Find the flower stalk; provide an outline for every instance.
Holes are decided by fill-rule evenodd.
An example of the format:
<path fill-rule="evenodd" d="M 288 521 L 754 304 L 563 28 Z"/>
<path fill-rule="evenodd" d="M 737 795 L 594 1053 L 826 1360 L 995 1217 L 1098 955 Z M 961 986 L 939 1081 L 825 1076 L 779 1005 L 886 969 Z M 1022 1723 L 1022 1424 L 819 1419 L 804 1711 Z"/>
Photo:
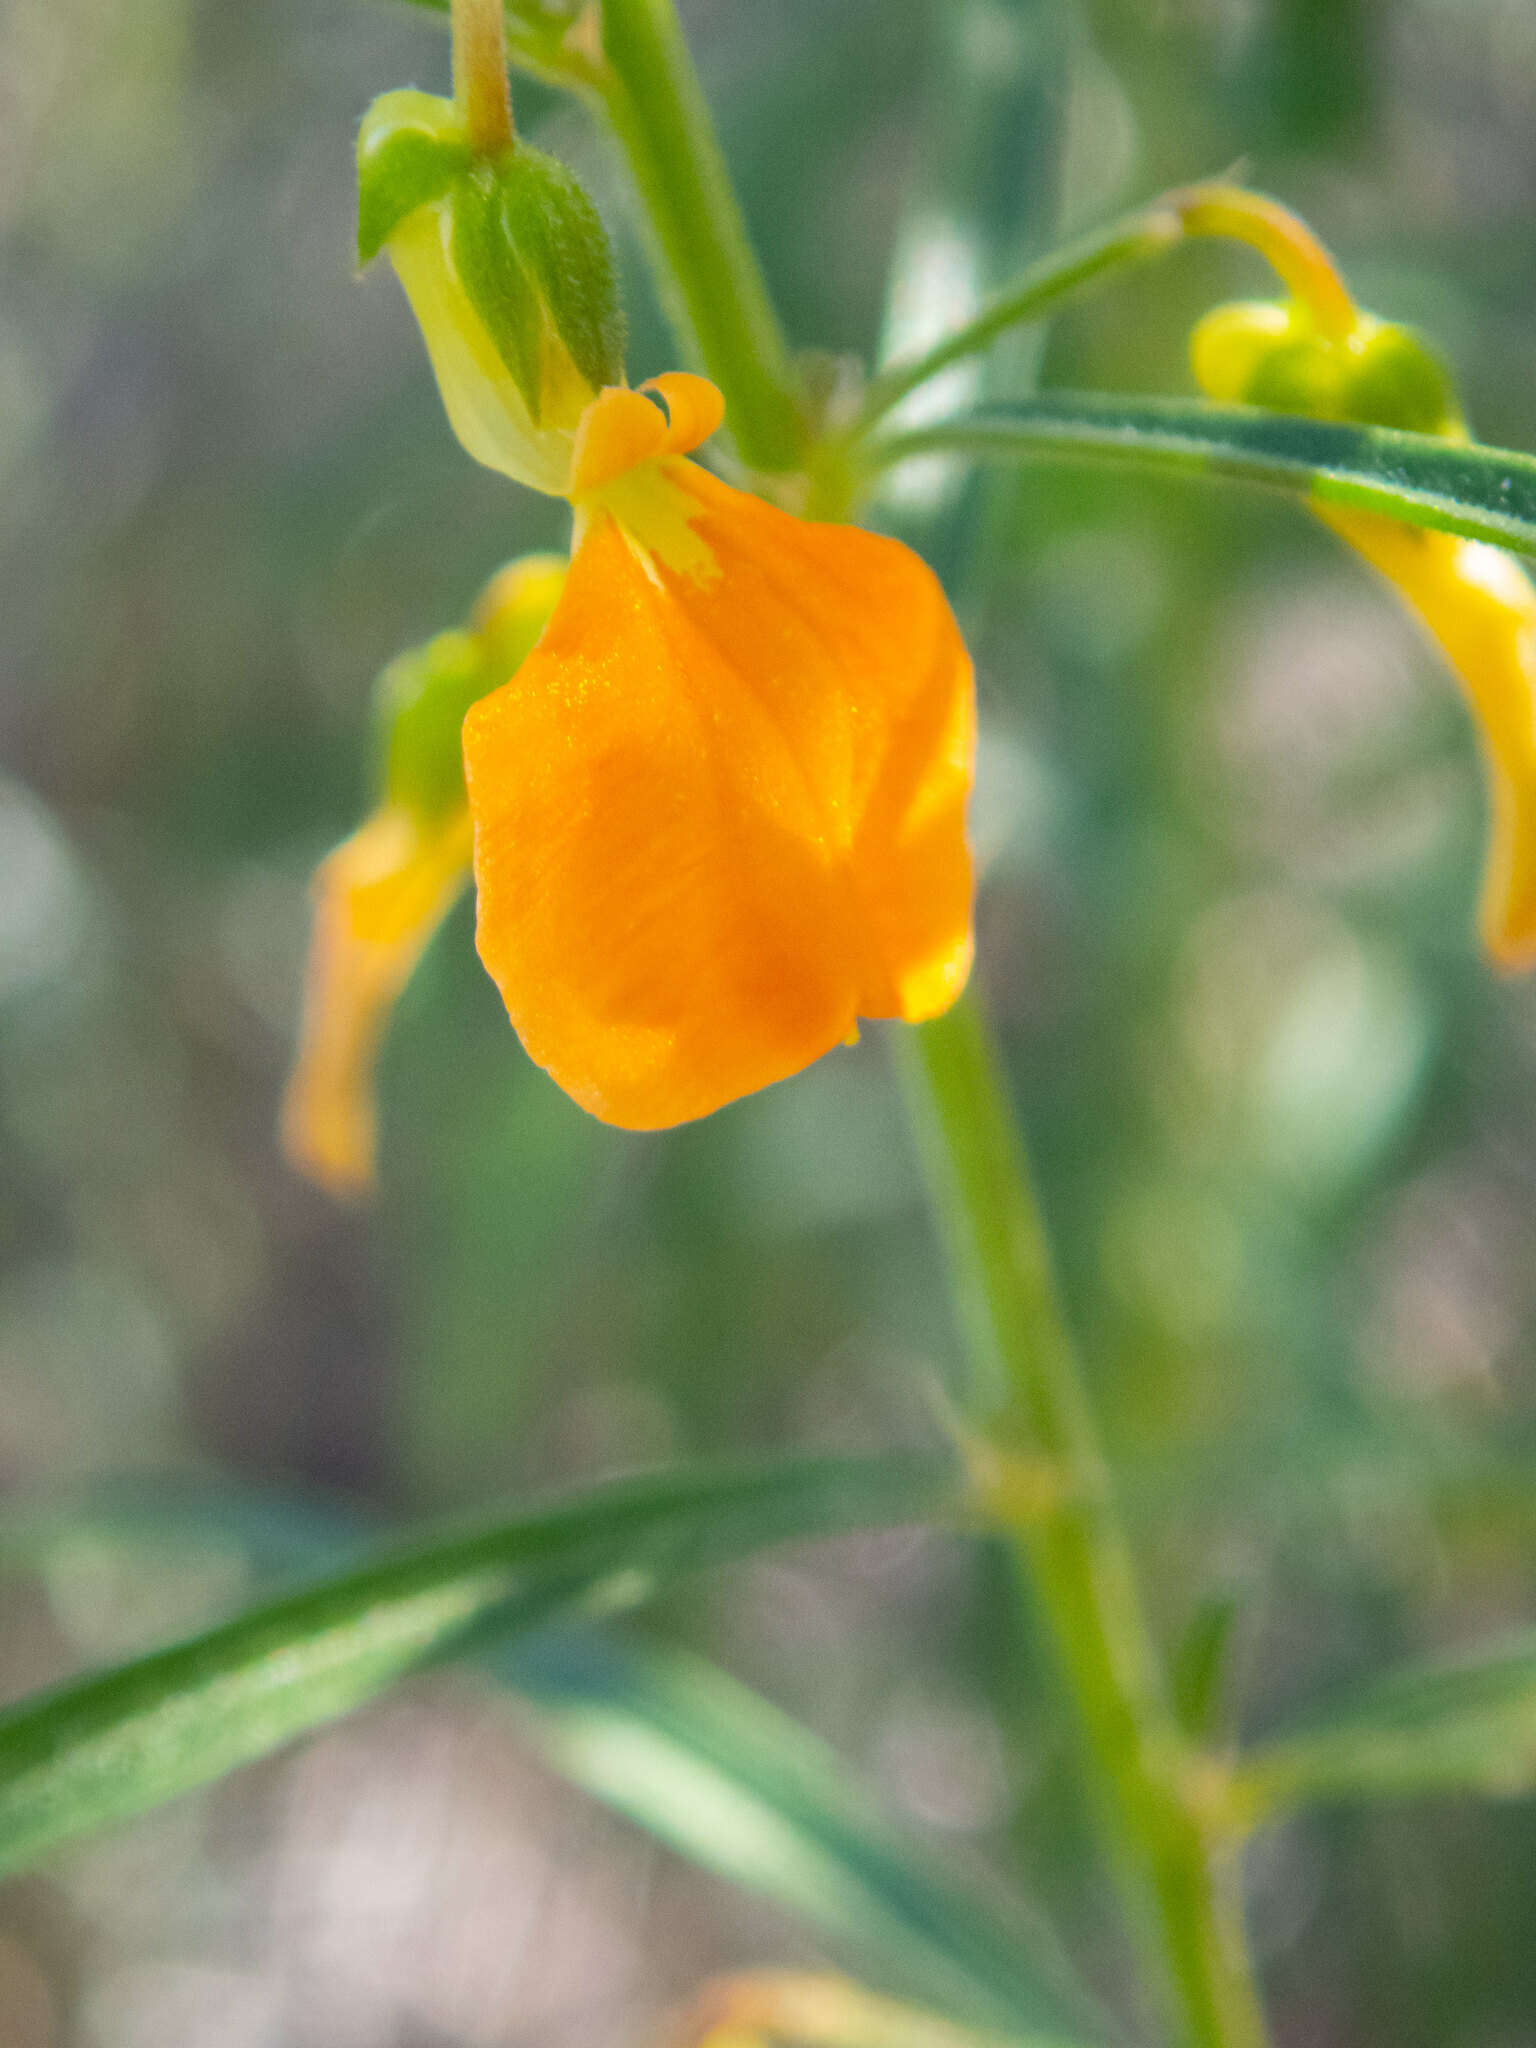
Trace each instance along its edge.
<path fill-rule="evenodd" d="M 494 156 L 511 146 L 514 137 L 507 66 L 505 25 L 502 0 L 451 0 L 452 65 L 455 100 L 464 118 L 471 146 L 481 155 Z"/>
<path fill-rule="evenodd" d="M 794 370 L 671 0 L 602 0 L 602 26 L 606 76 L 602 104 L 628 162 L 654 238 L 674 327 L 727 399 L 727 421 L 741 459 L 750 469 L 773 473 L 796 470 L 806 458 L 806 435 Z"/>

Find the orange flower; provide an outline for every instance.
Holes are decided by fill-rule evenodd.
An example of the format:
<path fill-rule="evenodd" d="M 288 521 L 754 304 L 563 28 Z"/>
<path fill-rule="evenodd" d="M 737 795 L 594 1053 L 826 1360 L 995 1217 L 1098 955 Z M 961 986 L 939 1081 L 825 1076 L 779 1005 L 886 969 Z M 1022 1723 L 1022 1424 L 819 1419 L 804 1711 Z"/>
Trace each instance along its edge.
<path fill-rule="evenodd" d="M 362 825 L 321 863 L 314 880 L 316 907 L 298 1048 L 283 1102 L 281 1133 L 285 1152 L 295 1166 L 338 1197 L 360 1196 L 373 1186 L 377 1143 L 374 1071 L 388 1015 L 437 929 L 469 881 L 471 826 L 464 793 L 458 731 L 467 705 L 511 672 L 533 644 L 554 606 L 566 572 L 560 558 L 534 555 L 508 565 L 485 587 L 467 631 L 445 634 L 389 665 L 377 689 L 383 750 L 380 803 Z"/>
<path fill-rule="evenodd" d="M 387 1017 L 434 933 L 468 879 L 469 824 L 462 809 L 429 826 L 402 805 L 379 809 L 323 862 L 315 877 L 316 914 L 299 1049 L 284 1099 L 281 1134 L 286 1155 L 309 1177 L 339 1196 L 359 1195 L 373 1186 L 377 1140 L 373 1072 Z"/>
<path fill-rule="evenodd" d="M 504 686 L 473 706 L 463 727 L 482 958 L 530 1055 L 593 1115 L 635 1129 L 689 1120 L 798 1070 L 857 1032 L 858 1017 L 931 1018 L 963 988 L 972 957 L 972 874 L 964 823 L 974 748 L 972 667 L 936 576 L 902 544 L 851 527 L 802 522 L 682 459 L 720 424 L 721 396 L 705 379 L 678 372 L 640 391 L 609 388 L 585 410 L 575 438 L 568 493 L 576 511 L 577 546 L 563 594 L 536 649 Z"/>

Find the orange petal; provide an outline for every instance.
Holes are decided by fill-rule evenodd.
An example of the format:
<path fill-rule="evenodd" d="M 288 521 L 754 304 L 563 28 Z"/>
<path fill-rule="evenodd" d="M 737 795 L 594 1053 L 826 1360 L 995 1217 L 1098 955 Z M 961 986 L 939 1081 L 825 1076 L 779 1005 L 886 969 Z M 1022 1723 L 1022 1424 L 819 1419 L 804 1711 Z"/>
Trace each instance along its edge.
<path fill-rule="evenodd" d="M 1497 964 L 1514 971 L 1536 967 L 1536 589 L 1514 558 L 1486 544 L 1416 528 L 1379 515 L 1313 505 L 1319 516 L 1393 583 L 1440 646 L 1463 685 L 1478 726 L 1489 787 L 1490 833 L 1478 919 L 1483 943 Z"/>
<path fill-rule="evenodd" d="M 577 430 L 568 495 L 578 500 L 597 492 L 646 461 L 665 456 L 686 454 L 717 430 L 724 416 L 724 398 L 709 380 L 691 373 L 675 372 L 657 377 L 638 390 L 618 386 L 606 388 L 585 410 Z M 644 394 L 655 391 L 661 404 Z"/>
<path fill-rule="evenodd" d="M 684 1121 L 798 1070 L 852 1033 L 857 1015 L 927 1017 L 954 1000 L 970 967 L 972 875 L 963 826 L 973 744 L 971 667 L 937 578 L 902 544 L 848 527 L 805 524 L 685 464 L 668 468 L 696 499 L 698 531 L 720 572 L 701 581 L 646 555 L 607 514 L 594 518 L 541 644 L 510 682 L 471 710 L 464 732 L 479 902 L 478 945 L 528 1051 L 584 1107 L 611 1122 L 642 1129 Z"/>
<path fill-rule="evenodd" d="M 321 864 L 315 877 L 316 911 L 298 1052 L 284 1098 L 281 1132 L 285 1153 L 294 1165 L 337 1196 L 365 1193 L 375 1181 L 376 1127 L 373 1074 L 385 1021 L 426 946 L 468 878 L 470 829 L 467 811 L 456 810 L 444 821 L 424 825 L 402 807 L 379 810 Z"/>
<path fill-rule="evenodd" d="M 724 398 L 719 389 L 707 378 L 688 372 L 668 372 L 648 381 L 641 389 L 656 392 L 665 405 L 669 421 L 663 453 L 687 455 L 719 429 L 724 417 Z"/>
<path fill-rule="evenodd" d="M 663 411 L 640 391 L 614 386 L 602 392 L 585 412 L 577 430 L 568 491 L 573 500 L 592 493 L 663 450 L 669 427 Z"/>

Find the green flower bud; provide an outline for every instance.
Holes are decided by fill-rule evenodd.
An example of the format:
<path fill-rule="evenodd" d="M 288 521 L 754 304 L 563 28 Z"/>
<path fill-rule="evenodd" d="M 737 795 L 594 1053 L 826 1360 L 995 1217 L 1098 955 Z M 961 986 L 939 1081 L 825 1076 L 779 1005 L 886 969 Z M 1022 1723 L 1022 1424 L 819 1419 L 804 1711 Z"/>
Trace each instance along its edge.
<path fill-rule="evenodd" d="M 1264 359 L 1277 347 L 1291 342 L 1293 332 L 1290 308 L 1275 302 L 1244 302 L 1217 307 L 1199 319 L 1191 338 L 1191 361 L 1198 385 L 1210 397 L 1226 403 L 1248 403 L 1250 388 Z"/>
<path fill-rule="evenodd" d="M 1448 369 L 1424 340 L 1410 329 L 1385 323 L 1371 323 L 1374 331 L 1363 337 L 1347 381 L 1344 416 L 1362 423 L 1459 438 L 1465 431 Z"/>
<path fill-rule="evenodd" d="M 404 808 L 423 821 L 435 820 L 463 801 L 464 789 L 459 731 L 469 707 L 505 679 L 491 671 L 479 636 L 463 631 L 449 631 L 397 657 L 382 671 L 375 686 L 373 713 L 382 800 Z"/>
<path fill-rule="evenodd" d="M 447 631 L 397 657 L 381 673 L 374 687 L 373 718 L 378 791 L 382 803 L 405 808 L 421 824 L 434 824 L 465 799 L 460 732 L 465 715 L 475 702 L 507 681 L 532 650 L 558 600 L 569 564 L 563 556 L 539 554 L 509 562 L 487 585 L 477 600 L 468 629 Z"/>
<path fill-rule="evenodd" d="M 1192 362 L 1200 387 L 1214 398 L 1317 419 L 1387 427 L 1454 437 L 1464 432 L 1448 373 L 1429 347 L 1409 329 L 1360 313 L 1348 334 L 1337 336 L 1320 333 L 1307 309 L 1297 303 L 1259 302 L 1218 307 L 1199 322 L 1192 338 Z"/>
<path fill-rule="evenodd" d="M 574 177 L 559 163 L 518 140 L 493 156 L 473 153 L 452 103 L 419 93 L 386 93 L 370 110 L 359 137 L 359 250 L 364 260 L 381 247 L 387 249 L 422 328 L 450 422 L 469 454 L 491 467 L 553 495 L 566 489 L 574 427 L 599 388 L 623 380 L 623 328 L 611 251 L 601 220 Z"/>

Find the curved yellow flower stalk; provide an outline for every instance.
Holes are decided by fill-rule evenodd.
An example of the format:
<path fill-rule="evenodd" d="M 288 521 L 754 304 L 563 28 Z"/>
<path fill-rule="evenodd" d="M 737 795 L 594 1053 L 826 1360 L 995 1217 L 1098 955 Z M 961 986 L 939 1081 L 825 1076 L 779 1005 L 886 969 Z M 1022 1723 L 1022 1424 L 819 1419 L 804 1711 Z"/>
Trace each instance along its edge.
<path fill-rule="evenodd" d="M 858 1017 L 930 1018 L 955 1000 L 971 967 L 972 872 L 964 825 L 974 749 L 972 668 L 935 575 L 904 545 L 851 527 L 806 523 L 722 482 L 684 457 L 720 423 L 720 395 L 704 379 L 680 373 L 655 380 L 657 401 L 622 387 L 601 394 L 576 434 L 570 488 L 579 542 L 563 595 L 537 648 L 507 685 L 476 705 L 464 724 L 466 776 L 474 825 L 479 949 L 530 1055 L 591 1113 L 631 1129 L 691 1119 L 798 1070 L 856 1033 Z"/>
<path fill-rule="evenodd" d="M 1497 965 L 1514 972 L 1536 966 L 1536 586 L 1515 559 L 1487 544 L 1407 525 L 1382 515 L 1314 502 L 1312 511 L 1396 588 L 1458 674 L 1477 723 L 1489 790 L 1490 836 L 1480 896 L 1479 927 L 1484 946 Z M 1219 307 L 1196 327 L 1192 352 L 1196 377 L 1208 395 L 1336 420 L 1399 427 L 1464 441 L 1468 436 L 1443 370 L 1416 336 L 1357 309 L 1329 258 L 1301 222 L 1274 202 L 1236 189 L 1209 188 L 1184 195 L 1180 207 L 1188 231 L 1245 239 L 1269 259 L 1295 295 L 1289 303 Z"/>
<path fill-rule="evenodd" d="M 314 880 L 316 907 L 298 1048 L 284 1099 L 281 1128 L 284 1150 L 294 1166 L 339 1197 L 360 1196 L 374 1185 L 377 1145 L 374 1069 L 388 1016 L 426 947 L 470 878 L 471 824 L 464 794 L 458 734 L 466 706 L 517 667 L 550 615 L 564 580 L 565 563 L 542 555 L 511 564 L 492 581 L 478 602 L 469 632 L 446 634 L 390 665 L 381 678 L 378 694 L 383 747 L 381 802 L 363 824 L 321 863 Z"/>

